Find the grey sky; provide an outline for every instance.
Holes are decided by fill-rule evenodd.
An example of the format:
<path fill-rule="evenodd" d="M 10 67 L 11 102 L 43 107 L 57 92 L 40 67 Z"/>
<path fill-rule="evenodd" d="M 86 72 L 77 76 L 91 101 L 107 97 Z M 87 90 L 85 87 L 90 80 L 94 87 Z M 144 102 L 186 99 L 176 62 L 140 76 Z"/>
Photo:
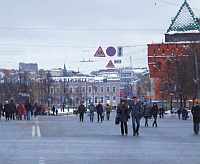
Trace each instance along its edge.
<path fill-rule="evenodd" d="M 34 63 L 38 63 L 40 69 L 63 68 L 64 62 L 68 69 L 78 69 L 86 73 L 93 70 L 105 69 L 109 60 L 122 59 L 122 65 L 114 65 L 117 67 L 130 66 L 130 55 L 132 58 L 132 63 L 133 67 L 147 67 L 147 44 L 154 42 L 162 42 L 165 33 L 171 22 L 171 18 L 175 16 L 185 0 L 108 0 L 35 0 L 31 1 L 23 0 L 18 1 L 14 0 L 0 0 L 0 18 L 1 22 L 0 27 L 0 68 L 17 69 L 19 62 Z M 106 54 L 106 48 L 110 46 L 124 46 L 124 56 L 120 58 L 115 57 L 95 58 L 94 54 L 100 45 Z M 196 17 L 200 17 L 200 5 L 199 0 L 187 0 Z M 83 59 L 87 60 L 89 59 L 95 61 L 92 63 L 84 63 L 78 62 Z"/>

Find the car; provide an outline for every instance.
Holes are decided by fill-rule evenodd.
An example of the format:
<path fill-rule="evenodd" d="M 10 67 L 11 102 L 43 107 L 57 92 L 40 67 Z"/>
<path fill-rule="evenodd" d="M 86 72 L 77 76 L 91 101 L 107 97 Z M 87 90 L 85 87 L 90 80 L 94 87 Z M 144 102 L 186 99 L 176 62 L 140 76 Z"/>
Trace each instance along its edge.
<path fill-rule="evenodd" d="M 179 108 L 172 108 L 171 113 L 172 114 L 177 114 Z"/>

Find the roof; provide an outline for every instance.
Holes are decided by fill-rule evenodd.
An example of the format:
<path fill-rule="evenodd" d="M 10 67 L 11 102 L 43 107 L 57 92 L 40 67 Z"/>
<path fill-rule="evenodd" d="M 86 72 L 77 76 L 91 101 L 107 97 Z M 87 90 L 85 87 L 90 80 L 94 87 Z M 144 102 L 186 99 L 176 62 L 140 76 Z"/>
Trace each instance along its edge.
<path fill-rule="evenodd" d="M 194 17 L 194 14 L 192 10 L 186 0 L 185 0 L 174 19 L 172 19 L 172 22 L 170 26 L 167 31 L 168 34 L 181 33 L 199 33 L 200 31 L 200 25 L 198 23 L 198 19 Z"/>

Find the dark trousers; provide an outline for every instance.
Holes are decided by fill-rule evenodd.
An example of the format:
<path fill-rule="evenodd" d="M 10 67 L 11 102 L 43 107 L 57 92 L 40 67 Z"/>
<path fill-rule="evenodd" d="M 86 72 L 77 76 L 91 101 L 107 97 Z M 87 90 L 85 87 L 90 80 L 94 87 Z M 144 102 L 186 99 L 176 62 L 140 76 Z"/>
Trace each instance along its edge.
<path fill-rule="evenodd" d="M 15 120 L 15 113 L 16 112 L 12 111 L 11 112 L 10 118 L 13 120 Z"/>
<path fill-rule="evenodd" d="M 152 126 L 154 126 L 154 124 L 157 128 L 157 114 L 153 115 L 154 120 Z"/>
<path fill-rule="evenodd" d="M 110 118 L 110 112 L 107 112 L 106 115 L 108 121 Z"/>
<path fill-rule="evenodd" d="M 127 122 L 121 122 L 121 134 L 124 135 L 124 130 L 126 135 L 128 134 Z"/>
<path fill-rule="evenodd" d="M 148 126 L 148 116 L 145 116 L 145 126 Z"/>
<path fill-rule="evenodd" d="M 194 123 L 194 131 L 197 135 L 199 132 L 199 123 Z"/>
<path fill-rule="evenodd" d="M 97 115 L 98 119 L 98 123 L 101 119 L 101 123 L 103 119 L 102 117 L 102 113 L 98 113 Z"/>
<path fill-rule="evenodd" d="M 9 121 L 10 116 L 10 112 L 5 112 L 6 120 L 7 121 Z"/>
<path fill-rule="evenodd" d="M 79 117 L 81 122 L 83 122 L 84 114 L 85 113 L 80 113 L 80 116 Z"/>

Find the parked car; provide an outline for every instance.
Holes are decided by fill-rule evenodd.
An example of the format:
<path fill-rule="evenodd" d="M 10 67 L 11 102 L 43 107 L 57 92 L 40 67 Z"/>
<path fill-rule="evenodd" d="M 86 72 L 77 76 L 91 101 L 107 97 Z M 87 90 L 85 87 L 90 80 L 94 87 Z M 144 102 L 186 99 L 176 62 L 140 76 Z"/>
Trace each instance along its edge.
<path fill-rule="evenodd" d="M 177 112 L 179 108 L 173 108 L 172 107 L 171 114 L 177 114 Z"/>

